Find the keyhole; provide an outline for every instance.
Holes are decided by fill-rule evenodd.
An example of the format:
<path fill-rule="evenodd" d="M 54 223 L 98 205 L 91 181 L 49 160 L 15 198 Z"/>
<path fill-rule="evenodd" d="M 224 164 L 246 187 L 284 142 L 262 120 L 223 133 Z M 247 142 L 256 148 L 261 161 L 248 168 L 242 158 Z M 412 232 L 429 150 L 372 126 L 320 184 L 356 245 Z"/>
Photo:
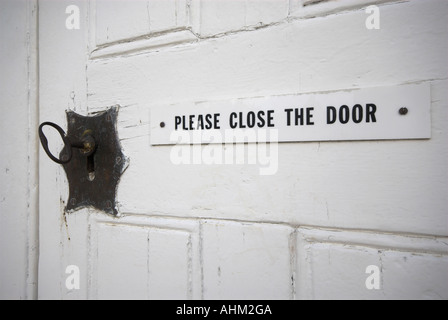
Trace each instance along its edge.
<path fill-rule="evenodd" d="M 89 181 L 93 181 L 95 178 L 94 158 L 94 154 L 92 154 L 87 157 L 87 169 L 88 177 L 87 177 Z"/>

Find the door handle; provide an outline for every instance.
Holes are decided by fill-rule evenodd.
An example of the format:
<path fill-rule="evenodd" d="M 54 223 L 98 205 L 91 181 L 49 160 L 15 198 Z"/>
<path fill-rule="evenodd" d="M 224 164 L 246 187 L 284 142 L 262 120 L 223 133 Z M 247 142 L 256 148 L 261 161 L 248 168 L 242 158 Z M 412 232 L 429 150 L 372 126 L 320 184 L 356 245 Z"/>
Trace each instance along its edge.
<path fill-rule="evenodd" d="M 89 156 L 95 152 L 96 148 L 96 144 L 94 138 L 90 134 L 84 135 L 79 139 L 71 138 L 67 136 L 62 128 L 56 124 L 51 122 L 43 122 L 39 127 L 39 137 L 43 148 L 47 155 L 55 162 L 59 164 L 66 164 L 71 160 L 72 156 L 72 148 L 78 148 L 83 155 Z M 64 143 L 64 148 L 65 152 L 60 159 L 54 156 L 49 149 L 48 144 L 48 140 L 45 135 L 42 128 L 46 126 L 50 126 L 56 129 L 60 135 Z M 90 132 L 87 129 L 86 132 Z"/>
<path fill-rule="evenodd" d="M 64 167 L 69 185 L 69 196 L 64 209 L 68 212 L 87 207 L 92 207 L 116 216 L 118 212 L 115 198 L 117 186 L 121 176 L 129 164 L 129 160 L 122 151 L 116 128 L 116 123 L 119 106 L 114 106 L 105 111 L 89 116 L 80 115 L 72 111 L 67 111 L 67 135 L 58 124 L 50 122 L 43 122 L 39 127 L 39 137 L 43 148 L 50 159 Z M 58 157 L 52 154 L 48 145 L 48 140 L 43 130 L 46 125 L 57 130 L 62 139 L 64 146 Z"/>

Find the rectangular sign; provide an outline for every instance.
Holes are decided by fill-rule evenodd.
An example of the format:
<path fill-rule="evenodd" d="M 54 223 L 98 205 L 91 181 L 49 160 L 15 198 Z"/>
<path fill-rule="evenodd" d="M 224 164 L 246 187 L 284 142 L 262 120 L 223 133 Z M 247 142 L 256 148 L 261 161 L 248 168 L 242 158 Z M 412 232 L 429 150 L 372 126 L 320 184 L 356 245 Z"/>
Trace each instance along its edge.
<path fill-rule="evenodd" d="M 151 112 L 151 145 L 228 143 L 278 142 L 331 141 L 364 140 L 411 139 L 427 139 L 431 137 L 430 100 L 430 84 L 409 84 L 400 86 L 369 88 L 295 95 L 289 95 L 249 98 L 221 101 L 196 102 L 154 107 Z"/>

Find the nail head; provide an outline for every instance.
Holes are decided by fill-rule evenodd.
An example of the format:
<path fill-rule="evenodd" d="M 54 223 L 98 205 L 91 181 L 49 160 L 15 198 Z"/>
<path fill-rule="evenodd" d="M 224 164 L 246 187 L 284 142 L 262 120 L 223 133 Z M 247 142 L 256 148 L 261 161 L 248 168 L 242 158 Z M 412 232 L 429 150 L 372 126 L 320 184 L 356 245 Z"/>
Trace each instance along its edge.
<path fill-rule="evenodd" d="M 402 115 L 406 115 L 408 113 L 408 109 L 405 107 L 403 107 L 399 109 L 399 114 Z"/>

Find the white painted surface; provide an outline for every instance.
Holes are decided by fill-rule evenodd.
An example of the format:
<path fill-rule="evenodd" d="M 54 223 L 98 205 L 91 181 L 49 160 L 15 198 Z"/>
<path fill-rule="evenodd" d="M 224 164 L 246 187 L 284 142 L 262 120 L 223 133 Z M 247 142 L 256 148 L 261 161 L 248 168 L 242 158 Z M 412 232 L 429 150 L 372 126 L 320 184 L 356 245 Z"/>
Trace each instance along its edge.
<path fill-rule="evenodd" d="M 0 2 L 0 66 L 1 70 L 0 91 L 0 135 L 2 139 L 2 146 L 0 150 L 0 299 L 31 299 L 37 296 L 37 257 L 38 252 L 37 233 L 37 210 L 38 188 L 37 155 L 38 150 L 37 137 L 37 84 L 36 1 L 13 1 L 7 0 Z"/>
<path fill-rule="evenodd" d="M 248 297 L 255 299 L 288 299 L 293 298 L 292 275 L 293 271 L 291 263 L 290 250 L 290 236 L 293 230 L 288 226 L 220 221 L 210 221 L 204 220 L 202 224 L 203 258 L 203 282 L 204 287 L 203 294 L 205 299 L 244 299 Z"/>
<path fill-rule="evenodd" d="M 297 233 L 297 246 L 299 253 L 298 266 L 299 271 L 296 287 L 298 296 L 307 299 L 359 299 L 433 299 L 446 299 L 446 291 L 445 286 L 448 280 L 445 268 L 447 262 L 446 251 L 446 238 L 437 238 L 422 236 L 350 231 L 332 230 L 314 230 L 310 228 L 298 228 Z M 366 274 L 366 268 L 371 265 L 379 267 L 380 273 L 378 290 L 370 290 L 359 284 L 365 281 L 370 274 Z"/>
<path fill-rule="evenodd" d="M 80 113 L 86 110 L 86 91 L 87 87 L 85 74 L 86 64 L 87 33 L 86 22 L 86 2 L 80 1 L 40 1 L 39 6 L 39 79 L 40 83 L 39 100 L 39 115 L 41 122 L 46 121 L 56 122 L 66 131 L 66 117 L 65 110 L 70 109 Z M 79 265 L 81 272 L 81 283 L 85 283 L 85 270 L 81 264 L 86 258 L 81 252 L 75 257 L 71 254 L 64 254 L 63 239 L 67 239 L 67 228 L 62 212 L 68 193 L 68 188 L 64 171 L 61 166 L 51 161 L 43 151 L 39 153 L 39 184 L 40 188 L 39 197 L 39 280 L 38 297 L 43 299 L 56 298 L 61 298 L 66 278 L 65 269 L 67 265 Z M 80 10 L 80 30 L 70 30 L 65 28 L 65 21 L 68 16 L 65 12 L 67 5 L 77 5 Z M 79 240 L 72 244 L 70 248 L 84 248 L 84 238 L 76 235 L 87 232 L 81 228 L 75 229 L 71 228 L 69 233 Z M 74 290 L 68 297 L 77 297 L 79 291 Z M 84 221 L 81 216 L 77 221 Z"/>
<path fill-rule="evenodd" d="M 193 0 L 181 10 L 168 1 L 163 12 L 156 3 L 145 6 L 150 15 L 132 13 L 145 5 L 135 3 L 112 19 L 111 10 L 77 1 L 82 13 L 81 30 L 69 31 L 59 25 L 65 2 L 42 2 L 40 6 L 40 118 L 63 124 L 66 107 L 83 113 L 100 111 L 108 106 L 120 104 L 118 131 L 124 151 L 131 163 L 120 181 L 117 194 L 121 216 L 113 219 L 89 208 L 66 215 L 62 214 L 68 191 L 64 171 L 44 156 L 40 157 L 40 233 L 39 298 L 48 298 L 246 298 L 300 299 L 353 298 L 448 298 L 447 259 L 448 158 L 447 109 L 448 3 L 442 0 L 393 2 L 381 5 L 381 30 L 365 29 L 364 2 L 350 0 L 332 1 L 304 7 L 300 1 L 263 2 L 258 6 L 251 2 L 231 2 Z M 278 147 L 278 169 L 274 175 L 260 176 L 257 165 L 246 164 L 218 165 L 174 165 L 170 158 L 171 146 L 151 146 L 151 111 L 163 105 L 325 92 L 371 87 L 398 86 L 406 84 L 422 84 L 430 87 L 431 139 L 418 141 L 378 141 L 286 143 Z M 81 290 L 65 289 L 65 267 L 72 264 L 79 265 L 81 273 Z M 380 290 L 368 290 L 365 285 L 368 265 L 379 266 L 381 283 Z M 136 21 L 121 28 L 112 21 L 131 21 L 131 15 Z M 183 12 L 176 21 L 171 11 Z"/>
<path fill-rule="evenodd" d="M 201 299 L 200 282 L 200 252 L 198 228 L 199 224 L 194 221 L 180 221 L 140 216 L 128 216 L 114 222 L 106 221 L 99 217 L 92 220 L 88 246 L 90 261 L 89 281 L 93 283 L 88 293 L 88 298 L 101 299 Z M 115 246 L 115 250 L 110 250 L 111 245 Z"/>

